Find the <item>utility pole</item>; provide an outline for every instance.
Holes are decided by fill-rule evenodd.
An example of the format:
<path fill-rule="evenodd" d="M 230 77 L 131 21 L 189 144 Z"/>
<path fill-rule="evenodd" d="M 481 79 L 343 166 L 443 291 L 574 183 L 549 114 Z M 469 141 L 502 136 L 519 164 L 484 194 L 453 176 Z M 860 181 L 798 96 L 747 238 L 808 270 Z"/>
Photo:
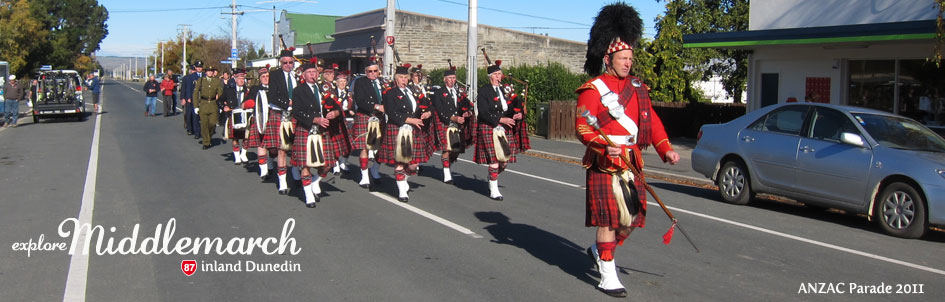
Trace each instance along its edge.
<path fill-rule="evenodd" d="M 277 29 L 277 13 L 276 8 L 277 7 L 273 6 L 273 32 L 271 48 L 271 56 L 276 57 L 277 57 L 278 53 L 276 50 L 278 48 L 276 39 L 277 39 L 278 34 Z"/>
<path fill-rule="evenodd" d="M 387 43 L 387 39 L 395 36 L 395 0 L 387 0 L 386 14 L 385 33 L 384 46 L 384 57 L 383 62 L 385 66 L 380 66 L 382 70 L 386 70 L 385 74 L 389 79 L 393 79 L 394 70 L 391 68 L 384 69 L 394 63 L 393 47 L 391 43 Z"/>
<path fill-rule="evenodd" d="M 161 73 L 163 74 L 165 73 L 164 68 L 166 64 L 165 65 L 164 49 L 163 45 L 164 41 L 160 42 L 161 54 Z"/>
<path fill-rule="evenodd" d="M 187 74 L 188 70 L 187 65 L 188 67 L 187 56 L 187 41 L 189 38 L 189 24 L 178 24 L 178 31 L 181 32 L 182 39 L 183 45 L 183 54 L 181 62 L 182 69 L 182 74 Z"/>
<path fill-rule="evenodd" d="M 478 33 L 477 0 L 469 0 L 468 14 L 467 43 L 467 83 L 468 87 L 467 92 L 470 100 L 472 100 L 475 104 L 478 86 L 477 82 L 478 78 L 477 73 L 477 57 Z M 477 106 L 473 106 L 477 115 L 478 115 L 478 110 Z"/>
<path fill-rule="evenodd" d="M 236 10 L 236 0 L 232 0 L 231 8 L 231 12 L 228 13 L 224 12 L 220 14 L 230 14 L 232 19 L 231 55 L 230 59 L 231 63 L 231 68 L 236 68 L 237 62 L 237 56 L 232 52 L 237 49 L 237 15 L 241 15 L 246 12 Z"/>

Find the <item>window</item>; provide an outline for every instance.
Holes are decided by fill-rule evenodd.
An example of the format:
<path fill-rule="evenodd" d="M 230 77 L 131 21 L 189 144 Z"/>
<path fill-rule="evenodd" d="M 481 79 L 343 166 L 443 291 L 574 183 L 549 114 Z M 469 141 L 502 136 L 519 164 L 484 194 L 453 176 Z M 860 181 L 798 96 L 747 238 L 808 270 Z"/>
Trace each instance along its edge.
<path fill-rule="evenodd" d="M 841 134 L 844 132 L 858 134 L 857 129 L 850 119 L 844 114 L 833 109 L 825 108 L 817 108 L 813 120 L 813 124 L 810 130 L 809 136 L 814 139 L 818 139 L 834 141 L 840 141 Z"/>
<path fill-rule="evenodd" d="M 761 118 L 748 128 L 755 130 L 762 131 L 774 132 L 793 135 L 799 135 L 809 110 L 808 106 L 788 106 L 772 112 Z"/>

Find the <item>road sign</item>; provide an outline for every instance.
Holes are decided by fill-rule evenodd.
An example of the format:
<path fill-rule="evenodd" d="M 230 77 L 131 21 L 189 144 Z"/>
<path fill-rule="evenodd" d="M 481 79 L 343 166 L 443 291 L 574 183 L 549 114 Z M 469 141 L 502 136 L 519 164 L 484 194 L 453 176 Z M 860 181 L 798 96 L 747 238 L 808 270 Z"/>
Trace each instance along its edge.
<path fill-rule="evenodd" d="M 220 63 L 223 64 L 230 64 L 233 63 L 229 60 L 221 60 Z"/>
<path fill-rule="evenodd" d="M 238 57 L 238 50 L 236 48 L 232 48 L 231 51 L 231 58 L 234 57 Z"/>
<path fill-rule="evenodd" d="M 40 70 L 47 71 L 52 70 L 52 66 L 50 65 L 42 65 L 40 68 Z"/>

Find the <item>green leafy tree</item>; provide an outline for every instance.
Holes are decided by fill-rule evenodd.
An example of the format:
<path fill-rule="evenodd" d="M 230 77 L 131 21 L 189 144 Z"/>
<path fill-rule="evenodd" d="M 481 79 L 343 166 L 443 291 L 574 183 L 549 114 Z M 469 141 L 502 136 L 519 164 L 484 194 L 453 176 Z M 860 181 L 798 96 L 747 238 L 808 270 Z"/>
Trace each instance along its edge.
<path fill-rule="evenodd" d="M 936 20 L 936 34 L 934 44 L 934 52 L 928 60 L 934 62 L 938 66 L 940 66 L 943 55 L 945 51 L 945 19 L 942 18 L 945 16 L 945 0 L 933 0 L 933 3 L 938 10 L 938 14 Z"/>
<path fill-rule="evenodd" d="M 59 69 L 74 68 L 77 59 L 81 56 L 89 56 L 100 47 L 101 42 L 108 34 L 107 24 L 108 14 L 107 9 L 95 0 L 30 0 L 31 8 L 34 18 L 38 19 L 44 29 L 49 31 L 49 35 L 42 47 L 36 51 L 31 52 L 28 59 L 30 65 L 50 65 Z"/>
<path fill-rule="evenodd" d="M 8 61 L 11 74 L 23 76 L 31 71 L 28 58 L 31 53 L 41 48 L 45 42 L 49 33 L 33 15 L 30 1 L 24 0 L 15 1 L 0 1 L 0 61 Z"/>

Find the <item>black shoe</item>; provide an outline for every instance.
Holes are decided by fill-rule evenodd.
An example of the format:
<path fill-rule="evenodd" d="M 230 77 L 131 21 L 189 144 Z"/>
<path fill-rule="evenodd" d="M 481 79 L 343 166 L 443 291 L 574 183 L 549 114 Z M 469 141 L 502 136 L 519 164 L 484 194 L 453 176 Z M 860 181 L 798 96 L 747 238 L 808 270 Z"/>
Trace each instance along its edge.
<path fill-rule="evenodd" d="M 306 207 L 309 208 L 315 208 L 316 206 L 316 204 L 314 203 L 306 203 Z"/>
<path fill-rule="evenodd" d="M 202 148 L 202 150 L 207 150 L 211 147 L 207 145 L 203 145 Z"/>
<path fill-rule="evenodd" d="M 190 135 L 194 135 L 195 134 L 191 131 L 187 131 L 187 135 L 190 136 Z"/>
<path fill-rule="evenodd" d="M 278 194 L 281 195 L 288 195 L 288 189 L 281 189 L 283 190 L 278 190 Z"/>
<path fill-rule="evenodd" d="M 399 197 L 398 199 L 400 202 L 407 203 L 408 201 L 408 197 Z"/>
<path fill-rule="evenodd" d="M 235 162 L 234 160 L 234 165 L 240 165 L 243 163 Z"/>
<path fill-rule="evenodd" d="M 198 139 L 198 140 L 202 138 L 202 137 L 198 135 L 194 135 L 194 139 Z"/>
<path fill-rule="evenodd" d="M 607 290 L 599 288 L 597 289 L 600 290 L 600 291 L 612 297 L 620 298 L 624 298 L 627 297 L 627 292 L 625 288 Z"/>
<path fill-rule="evenodd" d="M 491 198 L 497 201 L 502 201 L 504 199 L 503 196 L 500 195 L 500 196 L 493 197 Z"/>
<path fill-rule="evenodd" d="M 360 187 L 366 189 L 367 189 L 371 186 L 368 184 L 360 184 Z"/>
<path fill-rule="evenodd" d="M 454 183 L 453 180 L 449 180 L 444 182 L 446 184 L 452 184 Z"/>
<path fill-rule="evenodd" d="M 333 172 L 334 177 L 335 176 L 338 176 L 342 173 L 338 172 Z"/>
<path fill-rule="evenodd" d="M 269 175 L 267 174 L 265 175 L 260 176 L 260 178 L 261 182 L 265 182 L 269 179 Z"/>

